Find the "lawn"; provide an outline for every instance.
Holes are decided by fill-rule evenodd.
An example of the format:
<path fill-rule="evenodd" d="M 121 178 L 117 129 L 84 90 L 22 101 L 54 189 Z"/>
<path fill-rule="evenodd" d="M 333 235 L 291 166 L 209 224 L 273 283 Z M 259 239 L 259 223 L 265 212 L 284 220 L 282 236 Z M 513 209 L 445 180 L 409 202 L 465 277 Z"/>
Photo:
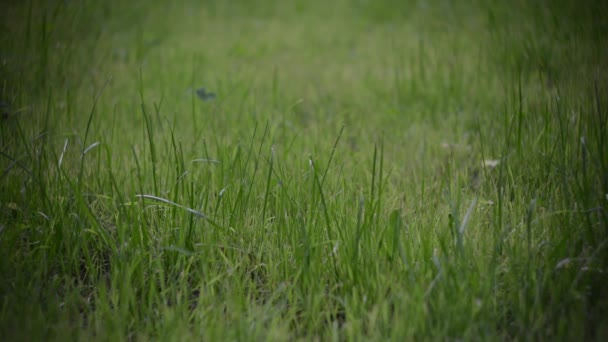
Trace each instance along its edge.
<path fill-rule="evenodd" d="M 13 0 L 0 3 L 0 340 L 336 340 L 608 340 L 608 148 L 608 5 L 601 1 L 443 1 L 350 0 L 118 1 Z"/>

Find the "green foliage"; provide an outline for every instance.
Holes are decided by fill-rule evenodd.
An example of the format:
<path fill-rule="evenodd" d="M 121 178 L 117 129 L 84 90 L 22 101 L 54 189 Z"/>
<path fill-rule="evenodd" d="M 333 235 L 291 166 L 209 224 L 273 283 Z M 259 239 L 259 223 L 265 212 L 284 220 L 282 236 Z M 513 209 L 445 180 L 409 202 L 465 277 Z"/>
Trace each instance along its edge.
<path fill-rule="evenodd" d="M 608 155 L 608 87 L 606 6 L 600 1 L 581 6 L 570 0 L 489 4 L 480 0 L 464 4 L 442 1 L 187 1 L 140 3 L 113 1 L 33 1 L 2 3 L 0 116 L 0 337 L 12 340 L 64 339 L 257 340 L 316 339 L 326 340 L 517 339 L 604 340 L 608 335 L 607 259 Z M 196 95 L 201 88 L 215 96 Z"/>

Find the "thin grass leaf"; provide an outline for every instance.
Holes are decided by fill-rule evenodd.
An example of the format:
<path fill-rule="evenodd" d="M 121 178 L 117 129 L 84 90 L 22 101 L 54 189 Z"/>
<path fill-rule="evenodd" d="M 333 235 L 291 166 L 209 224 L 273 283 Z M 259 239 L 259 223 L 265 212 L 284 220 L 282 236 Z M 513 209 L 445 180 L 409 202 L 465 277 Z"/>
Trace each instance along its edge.
<path fill-rule="evenodd" d="M 464 233 L 468 224 L 469 220 L 477 201 L 477 198 L 474 198 L 471 203 L 459 227 L 459 234 L 462 236 Z"/>
<path fill-rule="evenodd" d="M 190 256 L 196 255 L 193 252 L 184 248 L 173 245 L 169 245 L 171 246 L 161 247 L 162 251 L 163 250 L 176 252 L 183 255 Z"/>
<path fill-rule="evenodd" d="M 166 199 L 151 195 L 139 194 L 135 196 L 139 198 L 140 198 L 156 200 L 157 201 L 177 207 L 185 210 L 199 217 L 207 219 L 206 215 L 199 211 L 187 207 Z"/>
<path fill-rule="evenodd" d="M 202 158 L 204 159 L 197 159 L 191 160 L 191 163 L 198 163 L 196 162 L 205 163 L 209 163 L 220 164 L 220 161 L 218 160 L 210 159 L 206 159 Z"/>
<path fill-rule="evenodd" d="M 83 152 L 81 156 L 82 157 L 88 153 L 91 150 L 101 144 L 99 141 L 97 141 L 88 146 Z M 66 139 L 66 143 L 67 145 L 67 141 Z"/>
<path fill-rule="evenodd" d="M 60 157 L 58 161 L 58 167 L 60 168 L 62 164 L 65 153 L 67 149 L 68 144 L 68 140 L 66 137 L 62 151 L 60 155 Z M 84 153 L 86 153 L 85 151 Z"/>

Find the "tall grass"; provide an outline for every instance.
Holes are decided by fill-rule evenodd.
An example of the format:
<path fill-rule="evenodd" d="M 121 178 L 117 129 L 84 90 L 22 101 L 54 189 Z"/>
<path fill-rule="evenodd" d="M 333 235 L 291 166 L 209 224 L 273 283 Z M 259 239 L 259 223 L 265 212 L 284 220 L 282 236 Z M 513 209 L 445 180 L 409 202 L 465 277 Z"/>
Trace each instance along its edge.
<path fill-rule="evenodd" d="M 604 339 L 608 334 L 606 318 L 607 203 L 608 197 L 606 28 L 599 13 L 608 13 L 601 2 L 580 6 L 568 1 L 508 4 L 374 1 L 300 2 L 182 2 L 145 4 L 37 1 L 3 4 L 1 117 L 0 274 L 0 336 L 6 339 L 158 339 L 192 340 L 369 339 Z M 197 97 L 200 86 L 217 93 L 212 100 Z"/>

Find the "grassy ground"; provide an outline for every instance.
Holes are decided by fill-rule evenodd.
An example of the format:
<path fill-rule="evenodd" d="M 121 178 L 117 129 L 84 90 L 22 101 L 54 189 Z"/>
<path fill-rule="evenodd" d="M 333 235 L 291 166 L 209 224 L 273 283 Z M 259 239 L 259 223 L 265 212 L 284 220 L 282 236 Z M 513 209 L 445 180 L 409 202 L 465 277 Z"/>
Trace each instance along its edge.
<path fill-rule="evenodd" d="M 447 340 L 490 340 L 517 339 L 602 340 L 608 338 L 608 165 L 608 28 L 604 3 L 566 1 L 452 2 L 442 1 L 166 1 L 31 1 L 2 3 L 1 51 L 0 336 L 4 340 L 201 340 Z M 202 87 L 216 96 L 203 99 L 196 92 Z"/>

